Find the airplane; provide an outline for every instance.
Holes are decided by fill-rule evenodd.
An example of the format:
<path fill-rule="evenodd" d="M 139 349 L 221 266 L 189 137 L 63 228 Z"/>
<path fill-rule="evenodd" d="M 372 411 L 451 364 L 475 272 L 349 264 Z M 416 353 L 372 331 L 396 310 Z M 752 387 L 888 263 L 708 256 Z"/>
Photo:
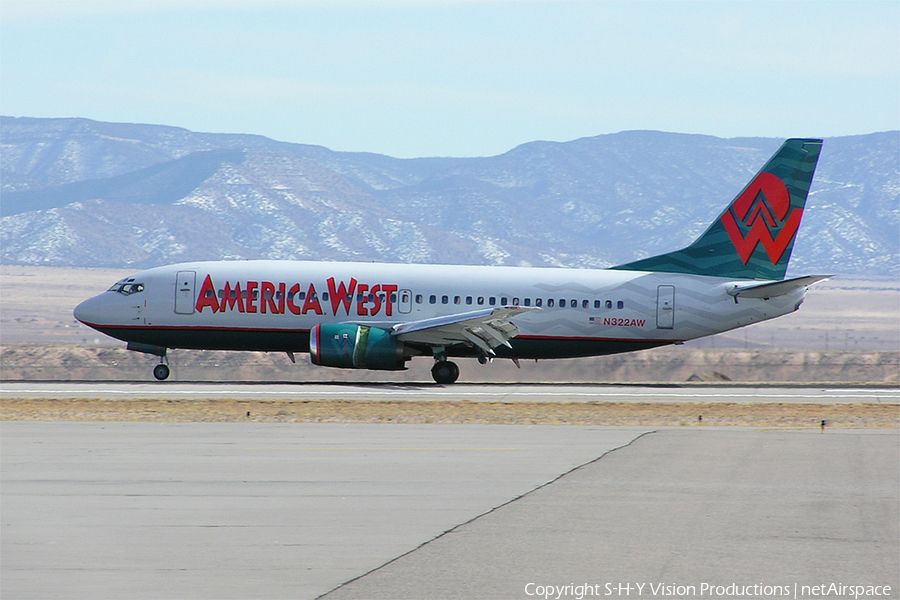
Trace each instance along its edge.
<path fill-rule="evenodd" d="M 785 315 L 799 309 L 809 286 L 830 276 L 784 278 L 823 142 L 819 139 L 788 139 L 702 235 L 686 248 L 604 269 L 592 269 L 257 260 L 190 262 L 148 269 L 116 282 L 109 290 L 79 304 L 73 312 L 77 321 L 127 343 L 127 349 L 160 357 L 152 373 L 160 381 L 170 376 L 166 349 L 192 349 L 285 352 L 293 363 L 295 353 L 309 353 L 312 364 L 326 367 L 402 371 L 413 357 L 424 356 L 433 359 L 432 376 L 437 384 L 455 383 L 460 369 L 450 358 L 476 357 L 483 364 L 495 359 L 554 359 L 605 355 L 677 344 Z"/>

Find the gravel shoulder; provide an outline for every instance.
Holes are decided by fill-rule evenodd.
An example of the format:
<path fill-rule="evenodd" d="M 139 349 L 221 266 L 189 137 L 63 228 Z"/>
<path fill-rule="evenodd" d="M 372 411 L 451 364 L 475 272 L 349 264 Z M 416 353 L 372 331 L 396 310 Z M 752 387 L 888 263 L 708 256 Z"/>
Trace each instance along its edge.
<path fill-rule="evenodd" d="M 28 399 L 0 398 L 0 420 L 198 422 L 309 422 L 338 423 L 576 425 L 615 426 L 720 426 L 818 428 L 824 419 L 827 428 L 900 428 L 900 404 L 851 403 L 819 404 L 700 402 L 667 403 L 599 402 L 516 402 L 327 400 L 179 399 Z"/>

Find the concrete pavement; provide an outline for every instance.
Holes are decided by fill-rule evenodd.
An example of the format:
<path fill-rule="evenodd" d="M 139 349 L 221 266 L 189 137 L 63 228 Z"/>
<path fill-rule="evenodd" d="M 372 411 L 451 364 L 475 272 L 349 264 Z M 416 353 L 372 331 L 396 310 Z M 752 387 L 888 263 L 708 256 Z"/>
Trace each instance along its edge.
<path fill-rule="evenodd" d="M 900 593 L 900 435 L 897 430 L 843 431 L 542 426 L 6 422 L 0 423 L 2 530 L 0 537 L 0 582 L 3 598 L 365 598 L 534 598 L 554 587 L 554 597 L 577 597 L 575 585 L 593 584 L 601 597 L 637 598 L 637 584 L 673 585 L 671 596 L 699 595 L 700 585 L 727 586 L 800 586 L 826 584 L 891 586 L 891 598 Z"/>

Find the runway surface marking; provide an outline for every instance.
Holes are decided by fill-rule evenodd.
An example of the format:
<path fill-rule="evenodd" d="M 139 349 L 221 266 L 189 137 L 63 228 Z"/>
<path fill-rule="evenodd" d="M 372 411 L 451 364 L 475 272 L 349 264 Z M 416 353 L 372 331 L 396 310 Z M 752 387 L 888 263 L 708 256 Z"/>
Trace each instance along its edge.
<path fill-rule="evenodd" d="M 236 389 L 232 387 L 205 386 L 201 389 L 193 389 L 197 384 L 186 384 L 192 387 L 165 385 L 158 387 L 145 384 L 135 384 L 141 387 L 102 387 L 23 386 L 6 384 L 0 387 L 0 395 L 11 399 L 18 394 L 91 396 L 96 395 L 108 395 L 138 397 L 285 397 L 350 398 L 369 397 L 416 398 L 428 397 L 443 398 L 505 400 L 512 398 L 576 398 L 581 399 L 620 398 L 669 400 L 692 399 L 741 399 L 756 401 L 762 399 L 778 401 L 793 400 L 834 400 L 892 402 L 900 401 L 900 388 L 856 389 L 824 389 L 816 391 L 772 391 L 762 388 L 743 388 L 736 390 L 725 388 L 697 391 L 658 389 L 643 391 L 628 389 L 613 391 L 578 391 L 590 386 L 580 386 L 573 391 L 563 387 L 548 391 L 523 389 L 519 386 L 493 386 L 487 390 L 402 388 L 384 389 L 359 388 L 348 386 L 337 389 L 321 389 L 326 386 L 305 386 L 301 389 L 276 389 L 281 386 L 251 386 L 256 389 Z"/>

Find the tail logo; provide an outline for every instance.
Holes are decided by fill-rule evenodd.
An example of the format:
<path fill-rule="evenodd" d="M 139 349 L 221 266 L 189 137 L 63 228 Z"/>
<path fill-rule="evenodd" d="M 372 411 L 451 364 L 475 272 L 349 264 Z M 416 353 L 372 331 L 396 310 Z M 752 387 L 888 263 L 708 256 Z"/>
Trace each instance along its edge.
<path fill-rule="evenodd" d="M 801 220 L 803 209 L 797 208 L 790 210 L 790 195 L 784 183 L 777 176 L 763 171 L 733 203 L 720 219 L 730 237 L 742 261 L 746 265 L 759 243 L 761 243 L 773 265 L 778 263 L 797 231 Z M 748 230 L 744 236 L 738 223 L 739 220 Z"/>

